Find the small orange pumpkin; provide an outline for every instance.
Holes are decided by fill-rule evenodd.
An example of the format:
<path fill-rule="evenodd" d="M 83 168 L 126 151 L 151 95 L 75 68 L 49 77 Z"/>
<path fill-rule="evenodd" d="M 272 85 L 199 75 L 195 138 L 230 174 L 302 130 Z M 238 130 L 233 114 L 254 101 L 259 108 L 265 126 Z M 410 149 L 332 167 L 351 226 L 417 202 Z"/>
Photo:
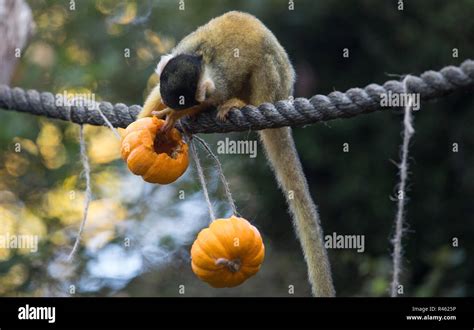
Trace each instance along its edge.
<path fill-rule="evenodd" d="M 233 287 L 242 283 L 247 279 L 257 273 L 264 259 L 264 247 L 261 236 L 258 230 L 245 219 L 234 216 L 227 219 L 218 219 L 213 221 L 208 228 L 201 230 L 191 248 L 192 267 L 193 271 L 200 279 L 217 288 L 229 287 Z"/>
<path fill-rule="evenodd" d="M 130 124 L 126 129 L 123 135 L 121 150 L 122 157 L 126 162 L 131 172 L 137 175 L 142 176 L 145 181 L 152 183 L 167 184 L 173 182 L 185 172 L 189 164 L 188 151 L 188 145 L 184 142 L 180 133 L 175 127 L 165 133 L 160 130 L 166 121 L 153 117 L 147 117 L 138 120 Z"/>

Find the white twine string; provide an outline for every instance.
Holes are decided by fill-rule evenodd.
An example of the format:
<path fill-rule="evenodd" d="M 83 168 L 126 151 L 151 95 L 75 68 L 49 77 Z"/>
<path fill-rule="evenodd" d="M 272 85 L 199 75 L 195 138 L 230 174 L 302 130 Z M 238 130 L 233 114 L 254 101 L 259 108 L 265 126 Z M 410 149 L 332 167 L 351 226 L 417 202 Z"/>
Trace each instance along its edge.
<path fill-rule="evenodd" d="M 400 282 L 400 278 L 402 263 L 402 240 L 405 211 L 406 185 L 408 174 L 408 162 L 409 146 L 410 140 L 415 131 L 413 127 L 413 122 L 412 111 L 413 101 L 412 96 L 408 94 L 407 80 L 411 76 L 407 75 L 403 80 L 404 92 L 408 99 L 407 103 L 405 106 L 403 124 L 404 125 L 403 140 L 401 148 L 401 162 L 399 165 L 399 175 L 400 177 L 398 202 L 395 220 L 395 234 L 392 240 L 393 247 L 394 247 L 392 259 L 393 263 L 393 275 L 391 285 L 391 297 L 396 297 Z"/>
<path fill-rule="evenodd" d="M 238 214 L 234 200 L 232 196 L 229 184 L 225 177 L 221 163 L 217 156 L 215 155 L 208 144 L 201 138 L 195 135 L 194 134 L 194 138 L 196 138 L 208 153 L 213 159 L 215 163 L 222 183 L 224 187 L 227 200 L 232 209 L 234 215 L 238 215 Z"/>
<path fill-rule="evenodd" d="M 85 176 L 86 184 L 85 197 L 83 211 L 83 217 L 80 226 L 73 248 L 70 253 L 68 257 L 68 261 L 72 261 L 73 258 L 78 249 L 85 226 L 87 220 L 89 207 L 92 197 L 91 189 L 90 170 L 89 160 L 87 155 L 86 144 L 84 134 L 84 129 L 83 125 L 80 125 L 79 137 L 80 145 L 80 153 L 84 176 Z"/>
<path fill-rule="evenodd" d="M 96 104 L 95 108 L 99 113 L 101 117 L 102 117 L 104 121 L 107 125 L 113 132 L 118 139 L 121 140 L 121 136 L 118 131 L 112 124 L 104 114 L 101 110 L 99 106 L 99 104 Z"/>
<path fill-rule="evenodd" d="M 188 141 L 197 171 L 198 175 L 202 188 L 206 201 L 208 207 L 209 213 L 211 219 L 210 223 L 211 222 L 215 220 L 215 215 L 213 209 L 213 208 L 209 195 L 204 175 L 200 161 L 198 155 L 194 142 L 192 139 L 192 137 L 188 135 Z"/>

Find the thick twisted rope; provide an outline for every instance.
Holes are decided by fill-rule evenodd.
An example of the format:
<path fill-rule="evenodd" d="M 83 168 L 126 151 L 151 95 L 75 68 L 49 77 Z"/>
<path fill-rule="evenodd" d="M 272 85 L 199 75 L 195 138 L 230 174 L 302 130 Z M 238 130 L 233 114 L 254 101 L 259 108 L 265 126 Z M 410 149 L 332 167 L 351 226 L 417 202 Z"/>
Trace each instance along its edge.
<path fill-rule="evenodd" d="M 217 120 L 215 110 L 205 112 L 194 118 L 189 118 L 181 121 L 184 128 L 190 134 L 256 130 L 289 126 L 301 126 L 334 119 L 352 117 L 357 115 L 376 111 L 382 108 L 380 103 L 381 95 L 389 93 L 404 93 L 403 82 L 392 80 L 385 82 L 382 86 L 377 84 L 371 84 L 363 88 L 351 88 L 344 93 L 336 91 L 326 96 L 322 95 L 315 95 L 309 99 L 301 98 L 280 101 L 273 104 L 265 103 L 257 107 L 249 106 L 232 110 L 224 123 Z M 70 121 L 80 124 L 107 125 L 99 111 L 82 107 L 72 107 L 59 106 L 55 105 L 55 97 L 52 93 L 46 92 L 40 93 L 34 89 L 26 91 L 20 88 L 11 88 L 7 86 L 0 86 L 0 108 L 18 111 Z M 406 82 L 407 88 L 413 93 L 419 93 L 422 100 L 434 99 L 460 89 L 474 88 L 474 60 L 466 60 L 459 67 L 453 66 L 448 66 L 438 71 L 427 71 L 419 76 L 411 76 Z M 99 108 L 113 126 L 118 127 L 125 127 L 134 121 L 141 109 L 137 104 L 129 107 L 121 103 L 113 105 L 108 102 L 99 102 Z"/>

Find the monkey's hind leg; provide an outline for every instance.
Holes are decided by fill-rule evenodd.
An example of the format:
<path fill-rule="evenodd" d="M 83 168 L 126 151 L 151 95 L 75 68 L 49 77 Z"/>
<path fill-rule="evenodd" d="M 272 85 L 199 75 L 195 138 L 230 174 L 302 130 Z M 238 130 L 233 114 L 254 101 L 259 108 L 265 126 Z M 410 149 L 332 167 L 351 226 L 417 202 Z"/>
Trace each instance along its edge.
<path fill-rule="evenodd" d="M 137 119 L 148 117 L 152 115 L 152 112 L 162 110 L 166 108 L 167 107 L 162 101 L 161 95 L 160 92 L 160 86 L 158 83 L 148 96 L 141 111 L 137 117 Z"/>
<path fill-rule="evenodd" d="M 246 103 L 240 99 L 236 98 L 232 98 L 217 107 L 217 119 L 221 121 L 225 121 L 227 118 L 229 111 L 233 108 L 240 108 L 246 105 Z"/>

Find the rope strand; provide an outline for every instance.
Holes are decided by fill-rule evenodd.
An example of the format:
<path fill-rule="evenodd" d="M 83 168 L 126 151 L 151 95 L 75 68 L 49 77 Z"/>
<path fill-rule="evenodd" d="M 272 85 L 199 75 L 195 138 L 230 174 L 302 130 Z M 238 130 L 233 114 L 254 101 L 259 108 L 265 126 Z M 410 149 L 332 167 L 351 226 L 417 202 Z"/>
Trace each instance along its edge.
<path fill-rule="evenodd" d="M 198 175 L 207 204 L 208 205 L 209 213 L 211 220 L 210 222 L 214 221 L 215 217 L 212 204 L 209 195 L 204 175 L 202 168 L 196 148 L 193 139 L 192 141 L 192 136 L 188 136 L 188 141 L 191 150 L 192 156 L 194 160 Z"/>
<path fill-rule="evenodd" d="M 216 164 L 217 169 L 219 173 L 220 178 L 225 190 L 225 192 L 228 202 L 232 209 L 234 215 L 238 216 L 240 214 L 238 214 L 234 200 L 232 196 L 229 184 L 225 177 L 221 163 L 217 156 L 215 155 L 208 144 L 201 138 L 195 135 L 194 138 L 196 138 L 201 144 L 208 153 L 214 160 Z"/>
<path fill-rule="evenodd" d="M 100 104 L 98 104 L 96 108 L 100 115 L 102 117 L 104 121 L 118 139 L 121 140 L 122 138 L 119 132 L 118 131 L 112 124 L 104 114 L 100 108 Z"/>
<path fill-rule="evenodd" d="M 92 197 L 91 187 L 90 172 L 90 167 L 88 158 L 87 154 L 86 145 L 84 134 L 84 129 L 83 125 L 80 125 L 79 135 L 80 147 L 80 153 L 86 184 L 85 197 L 83 211 L 83 217 L 80 226 L 73 248 L 70 253 L 68 257 L 68 261 L 72 261 L 73 258 L 78 249 L 85 226 L 87 220 L 89 207 Z"/>
<path fill-rule="evenodd" d="M 410 140 L 415 131 L 413 127 L 412 109 L 413 101 L 411 96 L 408 92 L 407 82 L 410 76 L 406 76 L 403 81 L 404 87 L 404 92 L 408 97 L 408 101 L 405 106 L 403 124 L 404 125 L 403 140 L 401 148 L 401 162 L 399 166 L 399 171 L 400 181 L 399 185 L 397 210 L 395 220 L 395 235 L 392 242 L 394 248 L 393 255 L 393 273 L 391 287 L 391 297 L 396 297 L 398 288 L 400 284 L 400 278 L 402 263 L 402 241 L 404 220 L 406 192 L 406 183 L 408 175 L 408 162 L 409 146 Z"/>

